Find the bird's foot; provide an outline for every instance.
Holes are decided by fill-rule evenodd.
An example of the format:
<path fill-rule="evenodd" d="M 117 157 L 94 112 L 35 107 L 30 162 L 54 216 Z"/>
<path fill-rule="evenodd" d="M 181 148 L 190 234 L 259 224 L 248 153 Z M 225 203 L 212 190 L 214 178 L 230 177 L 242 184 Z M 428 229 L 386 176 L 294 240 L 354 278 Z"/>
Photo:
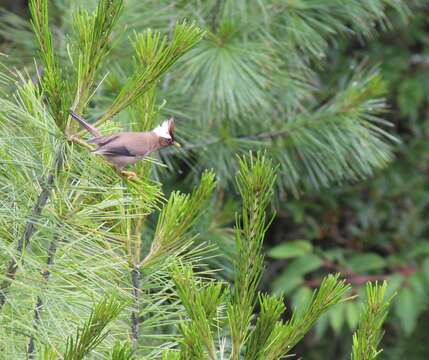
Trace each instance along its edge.
<path fill-rule="evenodd" d="M 77 142 L 82 140 L 80 136 L 78 136 L 80 135 L 76 133 L 74 134 L 69 135 L 68 140 L 69 138 L 69 141 L 73 142 Z"/>
<path fill-rule="evenodd" d="M 138 177 L 136 173 L 131 171 L 121 171 L 121 174 L 126 176 L 128 180 L 136 180 Z"/>

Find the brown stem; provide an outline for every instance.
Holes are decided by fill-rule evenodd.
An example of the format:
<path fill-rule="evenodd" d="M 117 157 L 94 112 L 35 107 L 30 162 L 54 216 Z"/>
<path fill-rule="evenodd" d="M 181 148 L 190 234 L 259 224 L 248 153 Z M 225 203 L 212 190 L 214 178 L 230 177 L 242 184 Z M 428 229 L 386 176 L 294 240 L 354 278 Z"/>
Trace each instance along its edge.
<path fill-rule="evenodd" d="M 350 284 L 357 285 L 362 285 L 370 281 L 382 281 L 388 279 L 392 274 L 398 273 L 404 276 L 410 276 L 414 274 L 420 270 L 414 267 L 403 267 L 391 273 L 371 275 L 362 275 L 353 273 L 349 271 L 343 272 L 345 281 Z M 304 282 L 305 285 L 309 287 L 316 287 L 320 286 L 322 279 L 309 279 Z M 332 268 L 333 270 L 340 271 L 336 266 L 335 268 L 330 265 L 324 267 Z"/>
<path fill-rule="evenodd" d="M 49 245 L 48 252 L 47 265 L 47 269 L 41 273 L 46 283 L 49 279 L 50 275 L 50 269 L 54 263 L 54 259 L 57 248 L 58 242 L 58 236 L 54 236 Z M 42 297 L 38 296 L 34 311 L 33 326 L 35 333 L 38 329 L 41 316 L 41 312 L 43 307 L 43 302 Z M 35 349 L 34 332 L 30 337 L 27 349 L 28 359 L 34 359 Z"/>
<path fill-rule="evenodd" d="M 51 193 L 56 173 L 60 170 L 63 162 L 63 154 L 61 149 L 57 151 L 55 158 L 55 166 L 48 176 L 44 185 L 42 185 L 42 189 L 37 199 L 30 216 L 26 223 L 23 235 L 18 241 L 17 248 L 17 256 L 11 259 L 7 267 L 5 274 L 6 279 L 0 284 L 0 312 L 6 301 L 6 295 L 8 290 L 12 283 L 12 282 L 16 275 L 18 268 L 18 263 L 23 262 L 24 250 L 29 246 L 31 239 L 35 232 L 37 221 L 41 214 Z"/>
<path fill-rule="evenodd" d="M 34 315 L 34 323 L 33 327 L 37 330 L 37 327 L 40 320 L 40 312 L 43 305 L 42 299 L 38 295 L 35 308 Z M 34 359 L 35 351 L 35 346 L 34 337 L 31 333 L 27 349 L 28 359 Z"/>
<path fill-rule="evenodd" d="M 131 314 L 131 327 L 132 339 L 133 349 L 135 353 L 138 346 L 138 342 L 140 329 L 139 324 L 140 324 L 139 313 L 140 307 L 139 303 L 140 297 L 140 270 L 138 267 L 134 267 L 131 272 L 132 286 L 133 295 L 134 299 L 134 308 Z"/>

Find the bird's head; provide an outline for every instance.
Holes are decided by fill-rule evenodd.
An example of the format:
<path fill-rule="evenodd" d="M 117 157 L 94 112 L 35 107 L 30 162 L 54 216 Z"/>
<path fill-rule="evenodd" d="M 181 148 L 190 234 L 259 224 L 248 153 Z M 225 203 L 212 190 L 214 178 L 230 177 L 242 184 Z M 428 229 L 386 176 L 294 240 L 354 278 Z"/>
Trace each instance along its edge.
<path fill-rule="evenodd" d="M 176 147 L 181 147 L 181 146 L 176 140 L 175 142 L 174 131 L 174 120 L 175 119 L 171 118 L 170 119 L 165 121 L 160 125 L 156 127 L 153 131 L 158 137 L 159 139 L 159 143 L 161 147 L 167 147 L 173 145 L 178 146 Z"/>

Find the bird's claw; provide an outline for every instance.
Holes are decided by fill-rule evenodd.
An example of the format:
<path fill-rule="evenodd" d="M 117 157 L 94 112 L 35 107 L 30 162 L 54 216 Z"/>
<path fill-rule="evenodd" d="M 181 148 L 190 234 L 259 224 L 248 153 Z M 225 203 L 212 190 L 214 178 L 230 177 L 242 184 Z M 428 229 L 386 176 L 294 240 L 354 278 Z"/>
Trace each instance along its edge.
<path fill-rule="evenodd" d="M 81 140 L 80 136 L 78 135 L 80 134 L 73 134 L 69 136 L 69 141 L 73 142 Z"/>
<path fill-rule="evenodd" d="M 122 174 L 126 176 L 128 180 L 136 180 L 138 178 L 136 173 L 131 171 L 121 171 L 121 175 Z"/>

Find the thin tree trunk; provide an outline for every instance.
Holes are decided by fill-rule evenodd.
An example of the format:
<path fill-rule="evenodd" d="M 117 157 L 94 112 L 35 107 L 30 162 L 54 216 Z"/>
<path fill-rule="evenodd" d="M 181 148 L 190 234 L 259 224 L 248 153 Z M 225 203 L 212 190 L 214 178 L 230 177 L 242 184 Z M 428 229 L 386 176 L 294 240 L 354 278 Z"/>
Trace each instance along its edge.
<path fill-rule="evenodd" d="M 54 262 L 54 259 L 57 248 L 59 238 L 56 234 L 51 241 L 48 250 L 47 266 L 47 270 L 42 273 L 43 278 L 47 282 L 50 276 L 50 269 Z M 41 316 L 41 312 L 43 307 L 43 302 L 42 297 L 38 296 L 34 311 L 34 318 L 33 327 L 36 333 L 38 328 Z M 27 349 L 28 359 L 34 359 L 35 351 L 35 345 L 34 336 L 33 333 L 30 337 Z"/>
<path fill-rule="evenodd" d="M 139 311 L 140 309 L 140 269 L 136 266 L 131 272 L 132 283 L 133 289 L 134 304 L 134 308 L 131 315 L 131 327 L 132 341 L 134 353 L 137 349 L 140 329 L 139 325 L 140 325 Z"/>
<path fill-rule="evenodd" d="M 36 229 L 36 223 L 44 208 L 51 193 L 56 173 L 60 170 L 63 162 L 63 154 L 61 149 L 57 151 L 55 158 L 55 164 L 53 169 L 48 176 L 44 185 L 42 185 L 42 190 L 39 195 L 33 208 L 31 215 L 26 223 L 23 235 L 18 241 L 17 248 L 17 256 L 11 259 L 5 273 L 6 279 L 0 284 L 0 312 L 6 300 L 6 295 L 8 290 L 11 285 L 14 278 L 15 278 L 18 267 L 18 263 L 23 259 L 23 250 L 27 248 Z"/>

